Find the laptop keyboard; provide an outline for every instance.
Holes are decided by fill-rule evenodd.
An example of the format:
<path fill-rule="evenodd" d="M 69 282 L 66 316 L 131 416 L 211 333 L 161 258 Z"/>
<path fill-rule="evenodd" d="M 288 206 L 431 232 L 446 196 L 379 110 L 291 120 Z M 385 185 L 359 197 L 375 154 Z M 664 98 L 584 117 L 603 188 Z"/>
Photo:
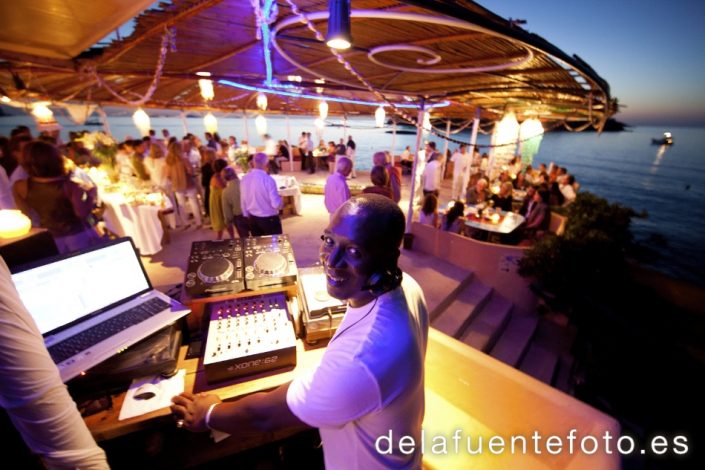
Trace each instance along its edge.
<path fill-rule="evenodd" d="M 75 355 L 106 339 L 111 337 L 130 327 L 140 323 L 159 313 L 168 307 L 170 304 L 158 298 L 153 298 L 109 319 L 48 348 L 49 352 L 56 365 Z"/>

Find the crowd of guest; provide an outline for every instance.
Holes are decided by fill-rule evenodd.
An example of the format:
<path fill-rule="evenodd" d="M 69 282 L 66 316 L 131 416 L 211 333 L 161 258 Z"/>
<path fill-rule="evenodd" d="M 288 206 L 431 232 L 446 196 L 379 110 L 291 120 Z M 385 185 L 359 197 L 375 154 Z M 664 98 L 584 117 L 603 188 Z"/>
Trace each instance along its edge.
<path fill-rule="evenodd" d="M 258 152 L 244 141 L 239 144 L 234 136 L 224 141 L 216 134 L 206 133 L 203 140 L 192 134 L 187 134 L 180 140 L 164 130 L 160 139 L 153 130 L 143 139 L 128 139 L 118 144 L 114 160 L 114 170 L 121 183 L 136 188 L 143 187 L 160 192 L 169 199 L 174 210 L 176 226 L 185 229 L 210 225 L 216 239 L 221 239 L 226 230 L 231 237 L 254 235 L 282 233 L 279 210 L 282 204 L 275 182 L 269 173 L 278 173 L 281 159 L 288 160 L 289 150 L 286 140 L 276 143 L 265 135 L 265 152 Z M 88 167 L 101 165 L 101 161 L 84 146 L 81 133 L 70 133 L 68 144 L 61 142 L 58 135 L 43 134 L 35 139 L 25 125 L 13 130 L 9 138 L 0 136 L 0 209 L 19 209 L 31 219 L 34 226 L 48 229 L 61 253 L 89 247 L 108 234 L 96 225 L 99 201 L 97 186 L 88 175 Z M 241 180 L 235 168 L 246 175 Z"/>
<path fill-rule="evenodd" d="M 436 150 L 434 142 L 427 142 L 424 150 L 425 164 L 421 178 L 422 196 L 418 218 L 420 223 L 476 237 L 477 231 L 468 230 L 457 220 L 464 221 L 461 204 L 483 208 L 488 207 L 490 211 L 500 213 L 517 212 L 526 219 L 519 232 L 510 238 L 513 244 L 522 240 L 534 240 L 546 232 L 550 222 L 551 207 L 565 207 L 575 200 L 579 187 L 574 177 L 566 168 L 551 164 L 549 169 L 542 162 L 536 169 L 531 165 L 524 165 L 518 156 L 498 168 L 490 170 L 488 154 L 481 155 L 476 149 L 471 156 L 465 145 L 461 145 L 454 153 L 444 156 Z M 445 211 L 439 199 L 442 180 L 446 161 L 453 164 L 451 192 L 451 198 Z"/>

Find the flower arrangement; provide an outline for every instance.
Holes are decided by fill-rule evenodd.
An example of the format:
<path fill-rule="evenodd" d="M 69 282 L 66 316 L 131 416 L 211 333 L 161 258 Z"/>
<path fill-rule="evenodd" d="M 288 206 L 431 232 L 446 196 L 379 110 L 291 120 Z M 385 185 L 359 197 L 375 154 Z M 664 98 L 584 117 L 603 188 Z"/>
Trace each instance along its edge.
<path fill-rule="evenodd" d="M 249 169 L 249 158 L 250 154 L 249 147 L 245 147 L 241 146 L 234 150 L 234 161 L 239 167 L 243 173 L 247 173 Z"/>
<path fill-rule="evenodd" d="M 116 156 L 118 148 L 117 143 L 113 138 L 113 137 L 101 131 L 97 131 L 95 132 L 86 132 L 75 140 L 82 142 L 85 147 L 92 152 L 93 155 L 99 159 L 102 165 L 106 165 L 111 169 L 115 167 L 116 161 Z"/>
<path fill-rule="evenodd" d="M 84 147 L 90 151 L 100 162 L 99 167 L 103 169 L 110 177 L 111 181 L 117 181 L 118 176 L 117 172 L 116 157 L 118 149 L 117 143 L 113 137 L 101 131 L 85 132 L 74 140 L 83 142 Z"/>

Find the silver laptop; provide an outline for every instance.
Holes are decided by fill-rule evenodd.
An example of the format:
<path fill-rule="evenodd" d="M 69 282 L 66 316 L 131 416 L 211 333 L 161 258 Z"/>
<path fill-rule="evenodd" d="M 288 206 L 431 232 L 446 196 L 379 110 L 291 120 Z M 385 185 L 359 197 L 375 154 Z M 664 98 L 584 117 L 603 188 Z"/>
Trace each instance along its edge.
<path fill-rule="evenodd" d="M 86 250 L 51 258 L 14 269 L 12 278 L 22 300 L 37 324 L 52 358 L 57 364 L 62 380 L 66 382 L 189 313 L 189 309 L 153 288 L 130 238 L 123 238 Z"/>

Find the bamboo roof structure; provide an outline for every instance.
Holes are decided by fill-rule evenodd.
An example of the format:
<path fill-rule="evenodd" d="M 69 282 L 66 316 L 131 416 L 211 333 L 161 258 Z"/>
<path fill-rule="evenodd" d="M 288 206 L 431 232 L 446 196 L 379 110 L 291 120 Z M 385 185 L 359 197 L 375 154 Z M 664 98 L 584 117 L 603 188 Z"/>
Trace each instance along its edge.
<path fill-rule="evenodd" d="M 16 102 L 48 101 L 203 111 L 208 110 L 231 112 L 256 109 L 256 94 L 264 89 L 268 98 L 267 113 L 317 114 L 318 96 L 327 100 L 331 115 L 373 115 L 377 103 L 385 106 L 388 116 L 395 113 L 400 120 L 415 120 L 418 105 L 435 106 L 431 115 L 470 120 L 479 107 L 484 119 L 497 120 L 508 110 L 548 122 L 581 122 L 600 128 L 617 110 L 607 82 L 579 57 L 568 55 L 544 39 L 470 1 L 351 0 L 352 48 L 337 54 L 322 41 L 327 31 L 328 7 L 326 0 L 174 0 L 145 11 L 154 2 L 142 0 L 87 1 L 83 0 L 26 0 L 0 4 L 0 94 Z M 136 14 L 134 33 L 103 46 L 95 44 Z M 215 91 L 214 100 L 204 101 L 199 90 L 199 72 L 210 72 Z M 370 102 L 363 105 L 349 100 Z"/>

